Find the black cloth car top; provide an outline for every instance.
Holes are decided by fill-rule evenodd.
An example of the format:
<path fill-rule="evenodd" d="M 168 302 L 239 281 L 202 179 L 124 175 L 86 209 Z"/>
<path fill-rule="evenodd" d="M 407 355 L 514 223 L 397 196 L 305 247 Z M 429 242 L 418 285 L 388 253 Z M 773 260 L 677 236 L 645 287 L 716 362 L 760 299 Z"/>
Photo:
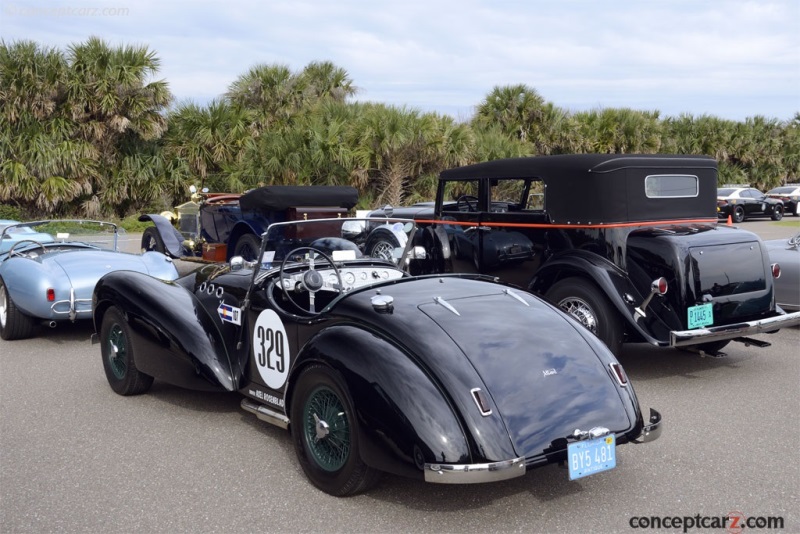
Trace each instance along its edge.
<path fill-rule="evenodd" d="M 444 171 L 440 175 L 441 180 L 500 179 L 538 179 L 546 184 L 546 211 L 550 224 L 608 224 L 673 219 L 716 218 L 717 162 L 708 156 L 681 155 L 634 155 L 579 154 L 516 158 L 490 161 Z M 698 176 L 698 196 L 678 198 L 653 198 L 646 196 L 645 181 L 647 176 L 669 174 Z"/>
<path fill-rule="evenodd" d="M 250 191 L 242 195 L 239 200 L 240 208 L 245 211 L 260 210 L 270 210 L 279 211 L 294 207 L 339 207 L 351 210 L 358 202 L 358 194 L 355 188 L 347 186 L 265 186 Z"/>

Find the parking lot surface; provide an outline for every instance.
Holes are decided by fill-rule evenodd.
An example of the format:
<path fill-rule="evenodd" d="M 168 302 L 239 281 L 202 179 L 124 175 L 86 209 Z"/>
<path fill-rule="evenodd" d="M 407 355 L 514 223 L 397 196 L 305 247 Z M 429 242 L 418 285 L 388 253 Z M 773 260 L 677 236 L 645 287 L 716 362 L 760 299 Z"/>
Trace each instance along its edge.
<path fill-rule="evenodd" d="M 660 439 L 649 444 L 621 446 L 616 469 L 570 483 L 566 469 L 551 466 L 529 472 L 525 477 L 489 485 L 455 486 L 429 484 L 386 475 L 370 493 L 342 500 L 316 490 L 303 476 L 287 433 L 240 410 L 238 395 L 190 392 L 157 381 L 148 395 L 124 398 L 113 393 L 105 380 L 98 345 L 90 345 L 91 325 L 87 323 L 40 330 L 34 339 L 10 342 L 0 340 L 0 531 L 5 532 L 392 532 L 637 532 L 631 525 L 640 518 L 713 516 L 782 517 L 785 532 L 800 532 L 800 466 L 797 450 L 800 439 L 800 329 L 793 328 L 760 338 L 773 343 L 765 350 L 733 342 L 724 358 L 703 358 L 691 353 L 639 345 L 628 346 L 620 358 L 635 387 L 641 404 L 661 410 L 666 425 Z M 748 221 L 740 225 L 769 239 L 792 235 L 800 226 Z M 712 529 L 692 528 L 688 532 L 708 532 Z"/>

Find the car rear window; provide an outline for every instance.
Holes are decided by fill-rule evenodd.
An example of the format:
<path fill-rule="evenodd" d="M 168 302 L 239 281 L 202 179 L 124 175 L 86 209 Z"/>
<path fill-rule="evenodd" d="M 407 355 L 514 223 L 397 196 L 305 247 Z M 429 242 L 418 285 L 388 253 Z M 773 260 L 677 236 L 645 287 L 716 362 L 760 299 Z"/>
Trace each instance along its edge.
<path fill-rule="evenodd" d="M 732 194 L 735 190 L 736 189 L 728 188 L 722 188 L 717 191 L 718 196 L 727 196 Z"/>
<path fill-rule="evenodd" d="M 648 198 L 675 198 L 698 197 L 699 185 L 698 177 L 694 175 L 684 175 L 664 174 L 662 175 L 650 175 L 645 178 L 645 191 Z"/>
<path fill-rule="evenodd" d="M 795 186 L 793 187 L 780 187 L 773 189 L 768 192 L 771 194 L 787 194 L 792 193 L 799 188 Z"/>

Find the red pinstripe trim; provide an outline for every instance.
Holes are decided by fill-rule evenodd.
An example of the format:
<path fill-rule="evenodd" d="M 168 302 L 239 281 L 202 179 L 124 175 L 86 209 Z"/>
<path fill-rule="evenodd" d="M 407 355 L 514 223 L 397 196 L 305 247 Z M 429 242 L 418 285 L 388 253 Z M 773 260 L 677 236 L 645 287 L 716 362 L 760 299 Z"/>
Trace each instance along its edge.
<path fill-rule="evenodd" d="M 470 222 L 415 219 L 416 223 L 436 224 L 470 226 L 477 226 L 500 227 L 560 229 L 591 228 L 601 229 L 610 228 L 619 228 L 649 226 L 657 226 L 681 224 L 696 223 L 711 223 L 716 224 L 720 221 L 716 218 L 708 218 L 706 219 L 695 219 L 667 220 L 643 222 L 620 223 L 598 224 L 551 224 L 515 223 L 493 222 Z"/>

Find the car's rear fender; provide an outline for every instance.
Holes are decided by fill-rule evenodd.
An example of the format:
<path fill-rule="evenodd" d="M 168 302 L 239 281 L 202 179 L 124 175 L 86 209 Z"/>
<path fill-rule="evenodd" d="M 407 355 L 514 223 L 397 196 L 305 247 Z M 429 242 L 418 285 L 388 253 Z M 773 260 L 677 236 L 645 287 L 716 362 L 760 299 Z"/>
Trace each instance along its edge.
<path fill-rule="evenodd" d="M 430 375 L 397 346 L 375 333 L 354 325 L 341 325 L 328 328 L 308 342 L 302 349 L 292 372 L 293 378 L 309 363 L 322 363 L 339 372 L 346 382 L 356 410 L 360 430 L 359 441 L 362 458 L 370 466 L 401 475 L 422 478 L 424 463 L 469 463 L 482 460 L 472 453 L 474 444 L 465 432 L 463 419 L 457 415 L 454 404 Z M 505 441 L 508 459 L 514 457 L 508 434 L 494 437 Z M 287 407 L 291 402 L 294 382 L 291 378 L 287 394 Z"/>
<path fill-rule="evenodd" d="M 128 271 L 116 271 L 103 276 L 95 287 L 93 298 L 93 318 L 96 331 L 101 332 L 103 318 L 109 307 L 116 306 L 123 314 L 132 331 L 136 365 L 141 372 L 180 387 L 197 390 L 236 391 L 240 385 L 242 372 L 236 360 L 229 357 L 225 343 L 214 318 L 209 315 L 193 294 L 177 283 L 162 281 L 144 274 Z"/>
<path fill-rule="evenodd" d="M 45 263 L 40 260 L 19 256 L 5 259 L 0 270 L 4 282 L 9 296 L 19 310 L 26 315 L 43 319 L 67 319 L 67 315 L 58 318 L 51 310 L 52 302 L 48 302 L 46 294 L 49 288 L 55 288 L 57 299 L 69 298 L 70 279 L 59 265 L 49 261 Z"/>
<path fill-rule="evenodd" d="M 653 344 L 660 344 L 659 338 L 653 332 L 653 326 L 668 333 L 669 329 L 662 324 L 660 319 L 652 314 L 644 320 L 637 321 L 635 317 L 635 309 L 648 296 L 640 294 L 625 272 L 611 262 L 595 254 L 580 250 L 568 250 L 554 256 L 536 272 L 529 286 L 529 291 L 543 296 L 552 286 L 561 280 L 572 277 L 580 277 L 591 281 L 603 292 L 625 322 L 630 341 L 640 339 Z M 624 295 L 628 295 L 634 299 L 630 302 L 625 301 Z"/>

